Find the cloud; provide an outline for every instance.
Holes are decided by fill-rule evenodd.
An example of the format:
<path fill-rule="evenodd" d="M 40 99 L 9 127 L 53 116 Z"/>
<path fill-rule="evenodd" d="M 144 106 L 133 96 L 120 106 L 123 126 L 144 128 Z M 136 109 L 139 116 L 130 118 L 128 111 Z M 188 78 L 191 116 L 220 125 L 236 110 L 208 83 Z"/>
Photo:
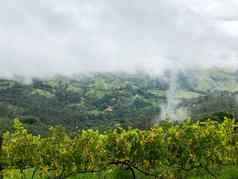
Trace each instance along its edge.
<path fill-rule="evenodd" d="M 18 74 L 30 77 L 35 76 L 45 76 L 57 74 L 69 75 L 76 73 L 95 71 L 126 71 L 145 70 L 155 72 L 160 72 L 167 68 L 176 68 L 222 66 L 234 66 L 238 65 L 237 54 L 237 35 L 234 30 L 238 28 L 235 21 L 238 17 L 238 3 L 234 0 L 227 1 L 213 0 L 153 0 L 149 1 L 141 0 L 120 1 L 114 0 L 66 0 L 40 0 L 36 1 L 26 0 L 10 0 L 1 2 L 0 11 L 0 76 L 8 76 Z"/>

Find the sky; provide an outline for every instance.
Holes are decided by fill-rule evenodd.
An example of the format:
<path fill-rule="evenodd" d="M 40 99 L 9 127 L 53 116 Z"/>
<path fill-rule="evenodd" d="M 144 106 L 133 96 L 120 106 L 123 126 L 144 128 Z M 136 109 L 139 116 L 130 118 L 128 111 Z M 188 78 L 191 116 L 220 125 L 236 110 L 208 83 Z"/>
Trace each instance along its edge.
<path fill-rule="evenodd" d="M 34 1 L 30 0 L 0 0 L 0 76 L 9 77 L 13 75 L 21 75 L 29 77 L 43 77 L 56 74 L 69 75 L 85 72 L 110 72 L 119 71 L 132 72 L 140 70 L 157 73 L 166 69 L 211 67 L 216 66 L 221 67 L 225 66 L 234 67 L 238 66 L 238 0 L 149 0 L 127 0 L 123 1 L 113 0 L 41 0 Z"/>

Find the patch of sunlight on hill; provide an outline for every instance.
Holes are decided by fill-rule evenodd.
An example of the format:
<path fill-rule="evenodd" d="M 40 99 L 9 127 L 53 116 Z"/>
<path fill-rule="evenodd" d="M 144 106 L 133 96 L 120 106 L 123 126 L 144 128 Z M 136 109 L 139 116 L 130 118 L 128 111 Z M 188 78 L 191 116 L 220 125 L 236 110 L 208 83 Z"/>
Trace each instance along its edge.
<path fill-rule="evenodd" d="M 238 91 L 238 83 L 235 79 L 231 78 L 225 78 L 225 76 L 222 80 L 222 78 L 217 79 L 219 78 L 213 79 L 212 77 L 208 76 L 203 76 L 202 78 L 201 76 L 197 87 L 195 88 L 198 90 L 206 92 L 211 91 L 215 91 L 213 90 L 220 91 L 226 91 L 233 92 Z"/>
<path fill-rule="evenodd" d="M 238 90 L 238 82 L 228 82 L 230 81 L 224 83 L 224 91 L 233 92 L 237 92 Z"/>
<path fill-rule="evenodd" d="M 31 95 L 35 95 L 42 96 L 48 98 L 54 97 L 55 96 L 51 93 L 47 91 L 40 89 L 34 89 L 31 93 Z"/>
<path fill-rule="evenodd" d="M 149 93 L 153 95 L 158 97 L 162 97 L 166 96 L 166 91 L 160 90 L 148 90 Z"/>
<path fill-rule="evenodd" d="M 82 93 L 82 89 L 78 86 L 74 85 L 68 85 L 67 90 L 67 92 L 80 93 Z"/>
<path fill-rule="evenodd" d="M 187 99 L 196 98 L 200 96 L 201 96 L 201 94 L 189 91 L 179 90 L 178 92 L 177 90 L 176 97 L 178 98 Z"/>

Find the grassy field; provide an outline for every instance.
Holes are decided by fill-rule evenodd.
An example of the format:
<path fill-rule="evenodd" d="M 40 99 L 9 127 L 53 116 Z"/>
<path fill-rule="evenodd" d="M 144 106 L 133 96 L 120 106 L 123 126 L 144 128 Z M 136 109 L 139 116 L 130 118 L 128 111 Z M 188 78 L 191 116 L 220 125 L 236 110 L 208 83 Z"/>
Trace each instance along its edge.
<path fill-rule="evenodd" d="M 130 172 L 118 169 L 114 170 L 109 170 L 105 172 L 94 174 L 81 174 L 77 176 L 67 178 L 70 179 L 133 179 L 133 178 Z M 226 167 L 228 168 L 219 169 L 216 171 L 212 171 L 216 174 L 218 179 L 238 179 L 238 168 L 236 167 Z M 31 179 L 32 173 L 32 171 L 28 170 L 29 171 L 25 172 L 25 176 L 22 176 L 19 171 L 13 170 L 9 171 L 5 171 L 4 174 L 4 179 Z M 194 173 L 190 175 L 185 177 L 185 178 L 190 179 L 211 179 L 215 178 L 207 174 L 205 171 L 199 171 L 194 171 Z M 136 179 L 154 179 L 154 177 L 149 177 L 137 172 L 136 173 Z M 43 177 L 36 176 L 33 178 L 40 179 Z"/>

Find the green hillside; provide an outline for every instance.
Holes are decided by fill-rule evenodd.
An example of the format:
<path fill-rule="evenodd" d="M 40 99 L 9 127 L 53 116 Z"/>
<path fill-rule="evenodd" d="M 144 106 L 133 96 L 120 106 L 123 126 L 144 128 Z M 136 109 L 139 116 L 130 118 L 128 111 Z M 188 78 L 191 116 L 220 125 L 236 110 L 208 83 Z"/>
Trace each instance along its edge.
<path fill-rule="evenodd" d="M 29 128 L 34 131 L 43 131 L 51 125 L 61 124 L 71 130 L 76 130 L 84 128 L 94 128 L 105 129 L 113 126 L 117 124 L 124 126 L 131 126 L 143 128 L 150 126 L 152 119 L 160 113 L 160 104 L 165 102 L 165 90 L 169 88 L 165 82 L 153 77 L 143 74 L 138 75 L 118 74 L 93 74 L 95 75 L 81 76 L 74 78 L 56 77 L 52 79 L 43 80 L 37 79 L 33 79 L 32 83 L 26 84 L 11 80 L 0 80 L 0 114 L 2 122 L 6 125 L 11 121 L 9 120 L 17 117 L 21 118 L 23 123 Z"/>
<path fill-rule="evenodd" d="M 48 79 L 32 79 L 32 83 L 23 83 L 19 81 L 2 79 L 0 81 L 0 113 L 1 123 L 6 129 L 14 118 L 19 117 L 29 130 L 35 133 L 43 133 L 47 130 L 49 126 L 61 124 L 71 131 L 88 128 L 96 128 L 102 130 L 106 130 L 119 124 L 123 127 L 137 127 L 143 129 L 152 126 L 150 125 L 160 118 L 162 106 L 166 106 L 170 100 L 178 100 L 174 110 L 178 111 L 182 108 L 186 108 L 187 114 L 195 119 L 201 119 L 213 116 L 224 117 L 219 114 L 230 114 L 236 118 L 238 112 L 237 103 L 238 81 L 237 72 L 233 71 L 216 69 L 191 71 L 190 70 L 174 73 L 176 86 L 170 99 L 166 98 L 171 91 L 172 85 L 168 75 L 150 75 L 143 73 L 130 74 L 120 73 L 99 73 L 87 75 L 78 75 L 74 77 L 68 77 L 58 76 Z"/>

